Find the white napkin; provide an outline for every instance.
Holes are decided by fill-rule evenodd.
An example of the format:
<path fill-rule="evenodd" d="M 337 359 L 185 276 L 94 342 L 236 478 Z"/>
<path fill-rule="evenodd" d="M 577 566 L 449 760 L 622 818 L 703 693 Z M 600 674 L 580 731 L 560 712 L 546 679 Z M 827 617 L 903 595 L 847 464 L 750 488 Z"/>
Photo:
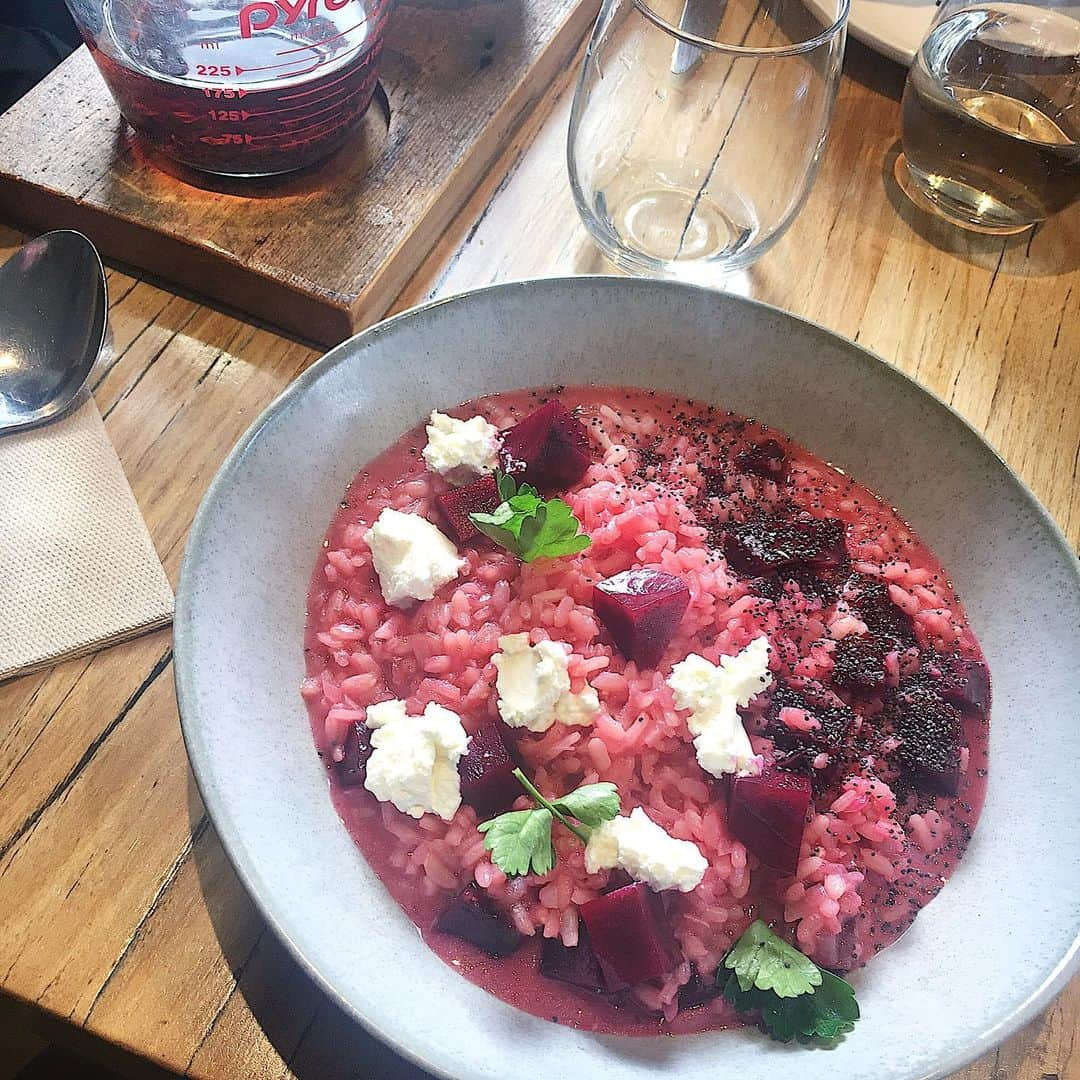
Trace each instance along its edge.
<path fill-rule="evenodd" d="M 173 593 L 93 398 L 62 419 L 29 431 L 0 435 L 0 680 L 111 644 L 169 623 L 173 612 Z"/>

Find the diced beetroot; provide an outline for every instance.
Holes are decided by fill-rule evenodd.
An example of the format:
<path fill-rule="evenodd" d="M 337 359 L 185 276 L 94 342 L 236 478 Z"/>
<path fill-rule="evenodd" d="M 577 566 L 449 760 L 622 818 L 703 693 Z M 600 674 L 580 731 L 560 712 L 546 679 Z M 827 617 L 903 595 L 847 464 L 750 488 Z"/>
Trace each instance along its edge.
<path fill-rule="evenodd" d="M 585 427 L 562 406 L 558 400 L 553 399 L 522 419 L 513 427 L 504 432 L 500 459 L 503 470 L 517 479 L 544 490 L 565 490 L 582 478 L 592 461 L 589 437 Z"/>
<path fill-rule="evenodd" d="M 458 763 L 462 800 L 475 808 L 480 818 L 484 819 L 508 809 L 518 795 L 522 794 L 522 789 L 513 774 L 515 764 L 501 735 L 499 722 L 489 720 L 470 739 L 468 750 Z"/>
<path fill-rule="evenodd" d="M 678 1002 L 680 1011 L 694 1008 L 708 1003 L 720 995 L 721 987 L 715 978 L 703 978 L 696 966 L 692 964 L 690 979 L 679 989 Z"/>
<path fill-rule="evenodd" d="M 773 693 L 766 711 L 767 728 L 765 733 L 773 740 L 777 749 L 786 751 L 806 749 L 812 758 L 818 751 L 831 752 L 843 744 L 856 719 L 853 710 L 834 693 L 819 684 L 805 681 L 799 691 L 784 682 L 778 685 Z M 818 723 L 804 728 L 792 728 L 781 719 L 780 713 L 786 709 L 801 710 Z"/>
<path fill-rule="evenodd" d="M 961 709 L 985 714 L 988 709 L 990 701 L 990 682 L 988 668 L 981 661 L 956 658 L 944 671 L 942 694 L 946 701 Z"/>
<path fill-rule="evenodd" d="M 335 764 L 335 771 L 339 782 L 344 789 L 363 785 L 366 778 L 366 765 L 373 752 L 370 739 L 370 731 L 363 723 L 351 725 L 346 737 L 343 759 Z"/>
<path fill-rule="evenodd" d="M 730 787 L 728 829 L 767 867 L 785 876 L 794 874 L 799 858 L 801 840 L 811 796 L 811 782 L 808 776 L 770 767 L 758 776 L 735 776 Z"/>
<path fill-rule="evenodd" d="M 901 741 L 899 756 L 916 787 L 938 794 L 955 795 L 958 790 L 960 774 L 960 757 L 962 726 L 959 711 L 920 684 L 916 683 L 910 687 L 902 685 L 897 695 L 896 733 Z"/>
<path fill-rule="evenodd" d="M 542 976 L 571 985 L 596 994 L 615 994 L 627 989 L 627 985 L 610 966 L 601 962 L 592 947 L 585 926 L 579 926 L 579 941 L 576 947 L 566 947 L 559 938 L 544 938 L 542 942 L 539 971 Z"/>
<path fill-rule="evenodd" d="M 449 490 L 436 496 L 435 502 L 447 525 L 450 538 L 460 545 L 480 534 L 468 516 L 473 513 L 491 513 L 500 503 L 495 477 L 489 473 L 462 487 Z"/>
<path fill-rule="evenodd" d="M 660 897 L 642 883 L 636 882 L 585 903 L 580 909 L 580 914 L 586 925 L 594 951 L 600 960 L 609 964 L 617 975 L 631 985 L 662 976 L 677 965 L 679 957 Z"/>
<path fill-rule="evenodd" d="M 633 660 L 641 667 L 655 667 L 674 635 L 690 601 L 689 588 L 679 577 L 649 568 L 622 572 L 595 585 L 593 591 L 593 606 L 597 615 L 607 628 L 617 646 L 626 658 Z"/>
<path fill-rule="evenodd" d="M 787 462 L 784 449 L 775 439 L 766 440 L 752 444 L 740 452 L 737 458 L 738 466 L 745 471 L 754 473 L 767 478 L 778 480 L 783 478 L 786 472 Z"/>
<path fill-rule="evenodd" d="M 903 649 L 916 642 L 911 618 L 892 602 L 886 582 L 868 575 L 855 574 L 851 576 L 845 586 L 844 592 L 846 598 L 856 613 L 874 635 Z"/>
<path fill-rule="evenodd" d="M 945 752 L 943 756 L 930 760 L 924 755 L 920 755 L 920 760 L 908 762 L 908 768 L 912 783 L 921 790 L 944 796 L 954 796 L 958 793 L 960 778 L 960 758 L 958 749 L 953 748 Z"/>
<path fill-rule="evenodd" d="M 469 885 L 453 899 L 436 921 L 436 929 L 465 940 L 494 957 L 505 957 L 516 951 L 524 937 L 499 913 L 492 908 L 475 885 Z"/>
<path fill-rule="evenodd" d="M 626 886 L 634 883 L 634 878 L 626 871 L 621 868 L 614 868 L 609 872 L 609 876 L 607 882 L 602 891 L 605 894 L 615 891 Z"/>
<path fill-rule="evenodd" d="M 723 468 L 701 466 L 700 470 L 704 480 L 704 495 L 711 497 L 722 497 L 725 493 L 725 479 L 728 472 Z"/>
<path fill-rule="evenodd" d="M 880 644 L 872 635 L 859 635 L 849 634 L 839 641 L 833 653 L 834 668 L 832 674 L 833 683 L 838 686 L 855 690 L 872 690 L 881 687 L 885 680 L 885 656 Z"/>
<path fill-rule="evenodd" d="M 803 566 L 816 571 L 833 569 L 843 564 L 847 557 L 844 524 L 840 520 L 808 517 L 791 520 L 763 517 L 731 525 L 724 534 L 724 552 L 731 565 L 739 572 L 756 576 L 784 567 Z"/>

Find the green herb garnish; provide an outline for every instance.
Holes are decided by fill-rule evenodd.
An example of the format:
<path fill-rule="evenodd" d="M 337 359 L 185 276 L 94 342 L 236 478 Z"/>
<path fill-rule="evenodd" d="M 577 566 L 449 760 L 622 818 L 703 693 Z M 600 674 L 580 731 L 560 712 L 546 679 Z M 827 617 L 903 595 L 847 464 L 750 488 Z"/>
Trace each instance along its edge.
<path fill-rule="evenodd" d="M 757 920 L 747 930 L 726 956 L 723 963 L 725 968 L 735 973 L 741 990 L 748 991 L 753 988 L 763 991 L 770 991 L 780 998 L 793 998 L 813 991 L 822 981 L 820 969 L 807 957 L 773 933 L 763 921 Z"/>
<path fill-rule="evenodd" d="M 550 558 L 575 554 L 590 547 L 591 539 L 580 531 L 581 526 L 569 505 L 559 498 L 544 501 L 532 485 L 522 484 L 519 488 L 511 476 L 497 472 L 496 481 L 501 504 L 491 513 L 470 513 L 469 518 L 479 531 L 529 564 L 542 556 Z"/>
<path fill-rule="evenodd" d="M 801 953 L 775 935 L 760 919 L 752 924 L 727 955 L 717 974 L 724 998 L 740 1012 L 759 1012 L 763 1026 L 773 1038 L 786 1042 L 796 1038 L 803 1042 L 834 1039 L 851 1031 L 860 1015 L 853 988 L 844 980 L 820 968 Z"/>
<path fill-rule="evenodd" d="M 552 815 L 545 807 L 506 813 L 479 826 L 479 830 L 485 834 L 485 846 L 492 854 L 492 861 L 508 876 L 520 876 L 531 872 L 541 875 L 547 874 L 554 866 L 556 857 L 551 835 Z"/>
<path fill-rule="evenodd" d="M 493 863 L 509 876 L 517 876 L 531 873 L 545 875 L 554 867 L 556 856 L 551 837 L 552 822 L 556 819 L 586 844 L 589 838 L 588 826 L 594 826 L 617 817 L 620 807 L 619 795 L 614 784 L 604 782 L 584 786 L 557 800 L 549 801 L 532 784 L 519 769 L 514 769 L 514 775 L 538 806 L 531 810 L 511 811 L 479 825 L 478 830 L 485 835 L 485 848 L 491 852 Z"/>

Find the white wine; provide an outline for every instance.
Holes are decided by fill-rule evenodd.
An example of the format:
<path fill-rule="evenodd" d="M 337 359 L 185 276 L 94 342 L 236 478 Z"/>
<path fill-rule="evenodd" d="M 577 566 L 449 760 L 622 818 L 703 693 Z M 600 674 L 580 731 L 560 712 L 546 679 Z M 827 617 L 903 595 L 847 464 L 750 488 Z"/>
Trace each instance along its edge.
<path fill-rule="evenodd" d="M 1080 22 L 1064 11 L 1003 3 L 994 7 L 961 10 L 932 28 L 908 75 L 903 101 L 903 148 L 908 167 L 922 191 L 948 215 L 982 227 L 1020 229 L 1060 211 L 1080 196 Z"/>

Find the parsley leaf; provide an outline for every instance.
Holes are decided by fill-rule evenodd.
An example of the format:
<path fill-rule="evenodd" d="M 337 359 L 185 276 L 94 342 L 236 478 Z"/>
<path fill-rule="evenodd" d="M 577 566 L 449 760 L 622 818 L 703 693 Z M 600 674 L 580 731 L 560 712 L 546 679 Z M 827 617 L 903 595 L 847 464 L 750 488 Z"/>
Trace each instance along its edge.
<path fill-rule="evenodd" d="M 820 969 L 804 955 L 775 935 L 762 920 L 757 920 L 746 931 L 724 959 L 724 967 L 735 972 L 741 989 L 746 992 L 754 988 L 763 991 L 771 991 L 780 998 L 793 998 L 812 991 L 822 980 Z"/>
<path fill-rule="evenodd" d="M 509 876 L 533 873 L 540 875 L 548 873 L 554 866 L 556 857 L 551 838 L 552 820 L 557 820 L 584 843 L 589 841 L 589 829 L 581 826 L 593 826 L 617 816 L 620 808 L 619 795 L 614 784 L 604 782 L 584 786 L 553 802 L 544 797 L 519 769 L 514 769 L 514 776 L 538 806 L 534 809 L 507 812 L 478 826 L 479 831 L 485 835 L 484 847 L 492 853 L 492 862 Z M 571 817 L 582 824 L 575 826 Z"/>
<path fill-rule="evenodd" d="M 581 787 L 560 799 L 553 800 L 554 807 L 563 813 L 589 826 L 596 826 L 619 815 L 620 799 L 616 786 L 608 782 L 602 782 Z"/>
<path fill-rule="evenodd" d="M 823 984 L 810 993 L 794 998 L 779 998 L 770 992 L 757 990 L 743 991 L 735 974 L 730 975 L 723 991 L 723 997 L 741 1013 L 758 1012 L 763 1026 L 773 1038 L 786 1043 L 797 1037 L 800 1042 L 829 1041 L 851 1032 L 860 1015 L 853 988 L 845 980 L 823 971 Z"/>
<path fill-rule="evenodd" d="M 827 971 L 821 971 L 823 982 L 806 1001 L 814 1006 L 813 1025 L 804 1024 L 802 1034 L 808 1037 L 832 1039 L 852 1031 L 860 1013 L 853 988 L 847 981 Z"/>
<path fill-rule="evenodd" d="M 552 813 L 544 807 L 531 810 L 513 811 L 478 825 L 479 831 L 485 834 L 485 846 L 492 854 L 492 861 L 508 875 L 523 875 L 531 872 L 541 875 L 547 874 L 555 865 L 555 852 L 551 837 Z"/>
<path fill-rule="evenodd" d="M 550 558 L 579 553 L 589 547 L 592 542 L 588 536 L 580 532 L 580 525 L 569 505 L 559 498 L 544 501 L 535 488 L 525 483 L 518 487 L 512 476 L 497 472 L 496 481 L 499 496 L 503 501 L 490 513 L 473 513 L 468 516 L 478 530 L 528 563 L 542 557 Z"/>
<path fill-rule="evenodd" d="M 717 975 L 718 982 L 723 982 L 723 997 L 740 1013 L 758 1012 L 763 1026 L 773 1038 L 786 1043 L 796 1038 L 800 1041 L 832 1040 L 851 1031 L 860 1015 L 853 988 L 845 980 L 819 968 L 800 953 L 780 940 L 760 920 L 753 924 L 729 953 Z M 771 962 L 757 963 L 753 978 L 748 977 L 756 962 L 749 959 L 752 955 L 777 952 L 774 945 L 782 945 L 814 970 L 816 977 L 810 986 L 810 980 L 803 980 L 804 989 L 795 994 L 781 995 L 775 988 L 763 989 L 759 981 L 762 968 L 766 969 L 765 981 L 772 981 Z M 789 990 L 792 985 L 790 978 L 781 978 Z"/>

